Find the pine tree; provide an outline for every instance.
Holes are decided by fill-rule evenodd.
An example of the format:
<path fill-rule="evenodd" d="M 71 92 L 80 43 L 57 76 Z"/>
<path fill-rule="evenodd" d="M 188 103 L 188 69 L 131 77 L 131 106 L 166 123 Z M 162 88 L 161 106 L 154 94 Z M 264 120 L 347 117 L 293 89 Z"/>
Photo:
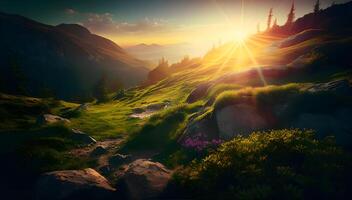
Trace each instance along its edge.
<path fill-rule="evenodd" d="M 315 5 L 314 8 L 314 13 L 318 13 L 320 10 L 320 0 L 317 0 Z"/>
<path fill-rule="evenodd" d="M 289 12 L 287 20 L 286 25 L 290 25 L 294 22 L 295 18 L 295 5 L 293 0 L 292 5 L 290 10 L 290 14 Z"/>
<path fill-rule="evenodd" d="M 277 27 L 278 25 L 277 18 L 275 18 L 273 27 Z"/>
<path fill-rule="evenodd" d="M 102 75 L 102 76 L 97 82 L 95 86 L 93 96 L 96 98 L 98 102 L 103 102 L 107 100 L 108 98 L 107 83 L 107 79 L 105 74 Z"/>
<path fill-rule="evenodd" d="M 267 30 L 270 30 L 272 21 L 273 13 L 273 8 L 271 8 L 269 12 L 267 24 Z"/>

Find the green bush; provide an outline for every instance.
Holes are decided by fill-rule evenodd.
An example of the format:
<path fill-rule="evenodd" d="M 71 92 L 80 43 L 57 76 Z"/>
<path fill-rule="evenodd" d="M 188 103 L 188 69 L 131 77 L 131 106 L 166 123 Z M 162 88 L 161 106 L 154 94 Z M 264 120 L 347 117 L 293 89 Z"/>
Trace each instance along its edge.
<path fill-rule="evenodd" d="M 148 121 L 140 130 L 135 133 L 131 135 L 127 142 L 124 146 L 122 150 L 139 150 L 148 149 L 159 150 L 164 148 L 168 145 L 175 141 L 178 137 L 181 131 L 186 125 L 187 119 L 189 115 L 195 112 L 200 108 L 200 104 L 192 104 L 188 105 L 181 105 L 167 109 L 166 110 L 152 116 Z"/>
<path fill-rule="evenodd" d="M 174 179 L 175 183 L 183 190 L 187 191 L 185 195 L 191 198 L 208 199 L 341 199 L 350 197 L 352 174 L 350 170 L 352 166 L 351 155 L 336 147 L 333 139 L 329 138 L 319 141 L 315 139 L 313 131 L 287 130 L 278 130 L 262 133 L 253 133 L 247 138 L 241 137 L 237 137 L 231 141 L 225 143 L 216 151 L 200 161 L 195 161 L 190 165 L 175 172 Z"/>

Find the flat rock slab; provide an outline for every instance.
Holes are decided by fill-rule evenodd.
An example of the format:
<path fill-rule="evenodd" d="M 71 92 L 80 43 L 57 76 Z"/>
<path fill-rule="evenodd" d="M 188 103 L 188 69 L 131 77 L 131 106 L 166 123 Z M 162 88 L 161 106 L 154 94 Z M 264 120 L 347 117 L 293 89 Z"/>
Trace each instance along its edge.
<path fill-rule="evenodd" d="M 114 187 L 111 187 L 107 179 L 91 168 L 88 168 L 83 170 L 73 170 L 57 171 L 46 173 L 40 176 L 36 185 L 36 199 L 41 200 L 48 200 L 46 199 L 55 200 L 78 199 L 108 199 L 112 197 L 115 191 Z"/>

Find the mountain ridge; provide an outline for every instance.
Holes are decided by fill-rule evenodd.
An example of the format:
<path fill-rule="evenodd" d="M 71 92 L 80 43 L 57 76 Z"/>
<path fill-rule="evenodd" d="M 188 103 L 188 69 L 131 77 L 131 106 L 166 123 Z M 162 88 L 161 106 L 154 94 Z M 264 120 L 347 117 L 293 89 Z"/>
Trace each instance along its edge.
<path fill-rule="evenodd" d="M 0 13 L 0 23 L 1 37 L 0 60 L 2 75 L 0 78 L 1 82 L 12 84 L 2 84 L 1 90 L 5 92 L 16 94 L 20 94 L 23 92 L 18 92 L 15 85 L 18 84 L 18 71 L 27 80 L 26 89 L 28 94 L 34 96 L 40 96 L 41 90 L 48 89 L 54 91 L 57 97 L 67 100 L 74 100 L 73 97 L 80 96 L 85 98 L 91 94 L 92 89 L 97 82 L 104 74 L 108 74 L 108 79 L 111 85 L 123 84 L 128 87 L 133 86 L 144 80 L 148 71 L 144 62 L 133 57 L 127 53 L 119 46 L 113 42 L 100 36 L 93 34 L 87 29 L 77 24 L 63 24 L 56 26 L 46 25 L 18 15 Z M 114 85 L 110 89 L 117 89 Z M 66 82 L 61 78 L 66 77 Z M 33 66 L 38 70 L 32 70 Z M 52 73 L 54 69 L 57 73 Z"/>

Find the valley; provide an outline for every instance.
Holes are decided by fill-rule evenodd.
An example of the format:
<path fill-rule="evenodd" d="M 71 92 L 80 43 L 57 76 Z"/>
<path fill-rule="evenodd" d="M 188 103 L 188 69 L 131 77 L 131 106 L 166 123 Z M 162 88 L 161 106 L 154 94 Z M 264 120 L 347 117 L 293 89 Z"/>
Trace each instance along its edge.
<path fill-rule="evenodd" d="M 44 29 L 49 32 L 49 40 L 60 41 L 51 53 L 47 49 L 40 53 L 21 50 L 19 57 L 33 60 L 25 63 L 48 63 L 35 61 L 36 56 L 52 60 L 53 65 L 45 69 L 50 74 L 46 76 L 34 70 L 25 74 L 35 80 L 35 76 L 46 77 L 42 81 L 60 95 L 39 96 L 39 84 L 27 85 L 29 93 L 21 93 L 12 89 L 19 81 L 8 82 L 8 71 L 3 66 L 0 80 L 7 80 L 0 94 L 0 155 L 4 160 L 0 167 L 4 174 L 1 186 L 5 199 L 202 199 L 345 199 L 351 196 L 352 136 L 352 67 L 350 55 L 352 44 L 351 14 L 352 6 L 350 2 L 331 6 L 317 13 L 309 14 L 297 19 L 288 32 L 285 25 L 213 47 L 201 58 L 185 58 L 170 65 L 163 59 L 156 68 L 148 71 L 143 61 L 133 57 L 111 41 L 90 33 L 78 25 L 45 26 L 21 17 L 0 14 L 0 27 L 4 27 L 7 18 L 17 21 L 6 25 L 10 29 L 0 34 L 10 36 L 10 30 L 19 28 L 23 20 L 30 24 L 27 37 L 37 38 Z M 81 79 L 70 79 L 54 72 L 61 67 L 71 70 L 70 65 L 53 66 L 67 60 L 60 58 L 58 47 L 63 54 L 78 53 L 67 61 L 83 71 L 77 73 Z M 107 89 L 99 80 L 103 72 L 107 70 L 107 82 L 122 82 L 128 87 L 120 87 L 118 83 Z M 19 36 L 11 40 L 0 40 L 0 44 L 5 44 L 14 49 L 21 49 L 15 41 L 20 41 Z M 91 93 L 96 82 L 99 89 L 97 95 L 86 98 L 76 98 L 78 94 Z M 1 56 L 9 49 L 0 47 Z M 0 64 L 4 66 L 7 58 L 2 57 Z M 83 87 L 71 88 L 72 84 Z M 88 66 L 83 67 L 81 60 Z M 85 39 L 82 34 L 90 38 Z"/>

